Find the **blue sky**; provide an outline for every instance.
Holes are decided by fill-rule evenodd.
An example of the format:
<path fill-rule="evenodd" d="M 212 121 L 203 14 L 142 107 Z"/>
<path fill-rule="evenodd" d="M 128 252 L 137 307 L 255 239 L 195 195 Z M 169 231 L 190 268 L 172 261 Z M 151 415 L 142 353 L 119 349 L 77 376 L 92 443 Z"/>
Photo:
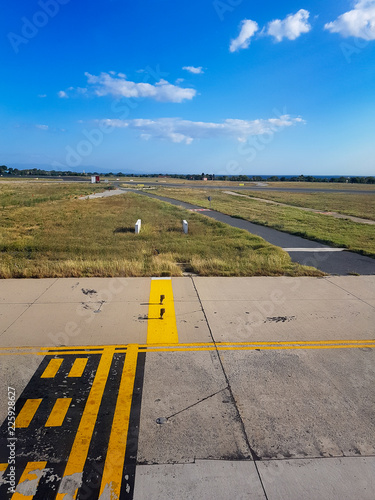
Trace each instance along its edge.
<path fill-rule="evenodd" d="M 296 1 L 194 0 L 187 2 L 164 0 L 141 0 L 134 2 L 119 0 L 21 0 L 8 4 L 0 22 L 1 40 L 0 163 L 19 168 L 37 167 L 81 171 L 160 173 L 199 173 L 263 175 L 277 174 L 350 175 L 374 175 L 375 132 L 375 0 L 300 0 Z"/>

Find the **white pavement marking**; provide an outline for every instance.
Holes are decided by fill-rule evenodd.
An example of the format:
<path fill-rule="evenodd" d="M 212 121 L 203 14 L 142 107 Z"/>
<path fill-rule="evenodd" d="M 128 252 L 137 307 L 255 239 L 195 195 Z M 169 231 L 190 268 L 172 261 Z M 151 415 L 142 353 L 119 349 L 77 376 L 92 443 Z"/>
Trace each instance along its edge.
<path fill-rule="evenodd" d="M 320 252 L 341 252 L 347 250 L 344 248 L 333 248 L 329 247 L 325 248 L 319 247 L 317 248 L 282 248 L 284 251 L 289 252 L 313 252 L 311 253 Z"/>

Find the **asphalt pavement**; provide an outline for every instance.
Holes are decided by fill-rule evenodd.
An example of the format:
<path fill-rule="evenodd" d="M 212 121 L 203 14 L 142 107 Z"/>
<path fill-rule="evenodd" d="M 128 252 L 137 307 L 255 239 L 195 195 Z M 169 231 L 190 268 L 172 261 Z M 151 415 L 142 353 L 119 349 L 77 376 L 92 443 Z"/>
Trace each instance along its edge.
<path fill-rule="evenodd" d="M 199 206 L 169 198 L 160 196 L 144 191 L 131 190 L 139 194 L 158 199 L 189 210 L 197 210 L 204 215 L 234 227 L 246 230 L 253 234 L 261 237 L 270 243 L 286 250 L 289 254 L 293 262 L 297 262 L 303 265 L 312 266 L 324 272 L 334 275 L 345 275 L 349 274 L 368 275 L 375 275 L 375 259 L 342 249 L 338 249 L 297 236 L 256 224 L 212 210 L 206 209 Z"/>

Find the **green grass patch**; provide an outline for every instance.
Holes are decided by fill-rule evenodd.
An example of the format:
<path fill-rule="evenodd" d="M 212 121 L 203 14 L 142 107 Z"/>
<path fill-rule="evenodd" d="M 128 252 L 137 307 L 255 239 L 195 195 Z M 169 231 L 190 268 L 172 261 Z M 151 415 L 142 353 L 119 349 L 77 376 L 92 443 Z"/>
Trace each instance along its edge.
<path fill-rule="evenodd" d="M 338 247 L 342 247 L 366 255 L 375 257 L 375 226 L 356 223 L 350 220 L 338 219 L 324 215 L 307 212 L 291 207 L 285 207 L 269 204 L 249 198 L 238 197 L 220 192 L 216 192 L 194 189 L 189 190 L 173 188 L 159 188 L 153 193 L 188 202 L 204 207 L 209 208 L 208 195 L 212 198 L 211 204 L 213 209 L 229 215 L 242 218 L 258 224 L 270 227 L 316 241 Z"/>
<path fill-rule="evenodd" d="M 44 181 L 21 181 L 17 180 L 9 181 L 2 180 L 0 183 L 0 208 L 10 207 L 33 206 L 42 203 L 50 202 L 64 199 L 77 198 L 81 196 L 103 191 L 113 187 L 105 184 L 104 185 L 79 182 L 56 182 L 52 181 L 48 182 Z"/>
<path fill-rule="evenodd" d="M 187 272 L 203 276 L 258 276 L 263 275 L 322 276 L 320 271 L 293 263 L 287 253 L 258 237 L 195 213 L 186 211 L 172 205 L 131 193 L 107 198 L 87 200 L 78 200 L 65 194 L 63 199 L 41 201 L 30 206 L 10 204 L 1 211 L 0 247 L 1 255 L 0 278 L 11 278 L 141 276 L 180 276 Z M 134 225 L 137 218 L 142 218 L 142 229 L 139 235 L 134 234 Z M 182 233 L 182 219 L 189 220 L 189 235 Z M 19 190 L 25 189 L 19 184 Z"/>

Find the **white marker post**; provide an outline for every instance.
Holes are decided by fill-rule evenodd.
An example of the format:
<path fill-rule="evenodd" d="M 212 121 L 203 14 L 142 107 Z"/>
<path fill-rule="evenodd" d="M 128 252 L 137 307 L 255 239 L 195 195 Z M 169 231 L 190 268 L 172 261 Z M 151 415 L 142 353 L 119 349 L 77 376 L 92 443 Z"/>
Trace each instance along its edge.
<path fill-rule="evenodd" d="M 138 219 L 135 225 L 135 234 L 139 234 L 141 229 L 141 219 Z"/>
<path fill-rule="evenodd" d="M 188 234 L 188 222 L 185 220 L 182 221 L 183 227 L 183 232 L 186 234 Z"/>

